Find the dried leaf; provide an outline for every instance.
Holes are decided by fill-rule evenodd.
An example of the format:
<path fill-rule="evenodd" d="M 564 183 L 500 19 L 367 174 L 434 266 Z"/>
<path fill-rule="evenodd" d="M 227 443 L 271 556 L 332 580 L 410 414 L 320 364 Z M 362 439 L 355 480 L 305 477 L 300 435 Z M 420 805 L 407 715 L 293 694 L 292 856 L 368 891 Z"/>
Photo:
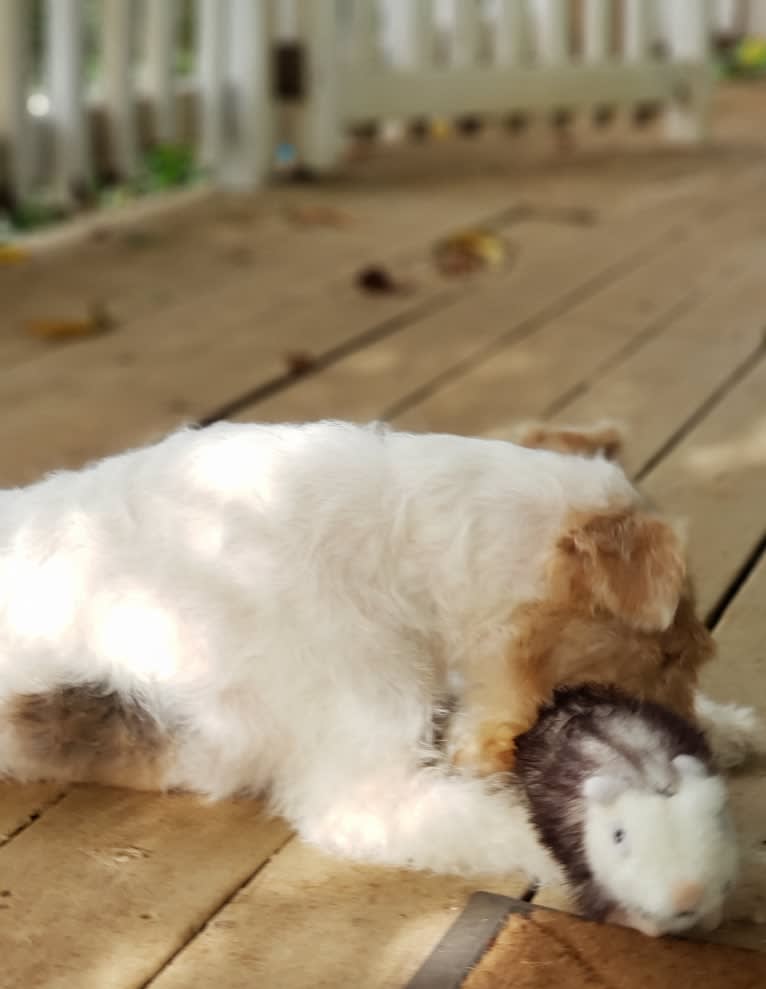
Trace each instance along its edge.
<path fill-rule="evenodd" d="M 463 231 L 450 236 L 435 245 L 434 256 L 438 268 L 445 275 L 453 276 L 471 273 L 486 267 L 499 267 L 507 257 L 507 244 L 494 232 L 476 229 Z"/>
<path fill-rule="evenodd" d="M 116 323 L 112 315 L 102 303 L 94 303 L 87 317 L 80 319 L 48 319 L 31 321 L 24 325 L 28 333 L 38 338 L 50 341 L 60 341 L 80 339 L 103 334 L 113 329 Z"/>
<path fill-rule="evenodd" d="M 288 372 L 292 375 L 297 376 L 304 374 L 311 370 L 316 366 L 317 358 L 308 351 L 296 351 L 285 354 L 285 360 Z"/>
<path fill-rule="evenodd" d="M 345 211 L 332 206 L 320 204 L 306 205 L 292 206 L 286 210 L 286 216 L 293 223 L 303 226 L 321 226 L 341 228 L 349 225 L 353 219 L 351 215 Z"/>
<path fill-rule="evenodd" d="M 21 248 L 13 244 L 6 244 L 4 243 L 0 245 L 0 264 L 16 264 L 25 261 L 29 255 Z"/>
<path fill-rule="evenodd" d="M 385 268 L 381 266 L 369 266 L 358 272 L 355 280 L 358 288 L 367 293 L 380 295 L 405 293 L 411 291 L 413 287 L 409 282 L 405 282 L 395 277 Z"/>

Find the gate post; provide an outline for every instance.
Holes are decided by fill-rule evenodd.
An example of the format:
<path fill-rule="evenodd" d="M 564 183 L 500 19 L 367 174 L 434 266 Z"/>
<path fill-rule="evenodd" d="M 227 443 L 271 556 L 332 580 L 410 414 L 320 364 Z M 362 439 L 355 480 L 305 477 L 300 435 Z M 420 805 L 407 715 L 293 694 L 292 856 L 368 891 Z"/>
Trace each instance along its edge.
<path fill-rule="evenodd" d="M 340 100 L 339 58 L 337 47 L 338 20 L 335 0 L 298 0 L 298 36 L 304 52 L 305 86 L 298 116 L 296 140 L 299 157 L 306 168 L 320 172 L 330 170 L 337 164 L 343 149 L 342 118 Z"/>
<path fill-rule="evenodd" d="M 711 47 L 712 7 L 711 0 L 666 0 L 663 11 L 664 17 L 664 29 L 670 60 L 685 63 L 689 70 L 688 82 L 680 83 L 675 102 L 669 105 L 666 116 L 666 137 L 677 142 L 691 142 L 704 140 L 708 136 L 711 98 L 714 80 Z"/>

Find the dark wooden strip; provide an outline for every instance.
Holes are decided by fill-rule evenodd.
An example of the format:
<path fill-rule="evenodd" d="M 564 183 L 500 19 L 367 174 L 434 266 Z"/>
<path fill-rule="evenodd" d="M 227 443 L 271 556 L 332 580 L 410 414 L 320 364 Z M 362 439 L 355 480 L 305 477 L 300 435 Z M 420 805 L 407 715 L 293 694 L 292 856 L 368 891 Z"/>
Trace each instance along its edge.
<path fill-rule="evenodd" d="M 484 954 L 509 916 L 514 913 L 529 914 L 534 907 L 524 901 L 485 892 L 479 892 L 471 896 L 466 907 L 409 983 L 405 989 L 459 989 L 468 973 Z"/>

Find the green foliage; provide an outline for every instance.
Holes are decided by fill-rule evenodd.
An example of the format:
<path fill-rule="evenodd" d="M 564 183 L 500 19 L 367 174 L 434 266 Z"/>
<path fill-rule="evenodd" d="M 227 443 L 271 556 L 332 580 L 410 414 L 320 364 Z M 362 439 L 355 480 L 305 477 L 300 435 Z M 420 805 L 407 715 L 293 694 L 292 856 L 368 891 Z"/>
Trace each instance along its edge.
<path fill-rule="evenodd" d="M 166 144 L 157 146 L 148 153 L 145 160 L 145 173 L 150 189 L 159 188 L 169 188 L 189 184 L 198 174 L 192 150 L 188 146 Z"/>
<path fill-rule="evenodd" d="M 6 210 L 0 210 L 0 242 L 15 232 L 28 232 L 65 221 L 72 215 L 72 211 L 59 203 L 40 197 L 26 200 Z"/>
<path fill-rule="evenodd" d="M 146 195 L 189 185 L 201 178 L 204 174 L 195 161 L 192 148 L 182 145 L 165 144 L 156 146 L 146 154 L 137 175 L 130 180 L 98 184 L 85 199 L 92 206 L 106 207 L 125 204 Z M 16 232 L 26 232 L 62 222 L 68 219 L 76 212 L 76 208 L 62 204 L 44 195 L 40 195 L 0 211 L 0 239 Z"/>
<path fill-rule="evenodd" d="M 723 54 L 719 63 L 720 74 L 725 78 L 759 78 L 766 77 L 766 38 L 751 36 L 744 38 Z"/>

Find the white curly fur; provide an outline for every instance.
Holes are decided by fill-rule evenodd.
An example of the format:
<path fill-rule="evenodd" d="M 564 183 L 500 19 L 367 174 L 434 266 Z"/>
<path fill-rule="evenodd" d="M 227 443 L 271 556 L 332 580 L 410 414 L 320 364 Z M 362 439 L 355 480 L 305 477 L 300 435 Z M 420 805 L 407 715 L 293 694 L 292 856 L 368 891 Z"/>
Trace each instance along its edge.
<path fill-rule="evenodd" d="M 529 828 L 525 811 L 511 791 L 433 764 L 431 728 L 434 707 L 459 689 L 466 666 L 505 639 L 510 609 L 539 594 L 543 563 L 566 512 L 635 500 L 624 473 L 612 463 L 519 448 L 509 443 L 444 436 L 417 436 L 335 422 L 299 426 L 222 425 L 176 433 L 157 445 L 113 457 L 80 472 L 56 474 L 33 486 L 0 493 L 0 705 L 24 695 L 88 682 L 138 700 L 174 738 L 174 757 L 161 784 L 221 797 L 240 791 L 269 791 L 273 805 L 308 839 L 330 850 L 369 860 L 443 871 L 503 873 L 519 868 L 540 879 L 556 879 L 558 871 Z M 40 772 L 20 754 L 8 725 L 0 724 L 0 772 L 27 779 Z"/>

